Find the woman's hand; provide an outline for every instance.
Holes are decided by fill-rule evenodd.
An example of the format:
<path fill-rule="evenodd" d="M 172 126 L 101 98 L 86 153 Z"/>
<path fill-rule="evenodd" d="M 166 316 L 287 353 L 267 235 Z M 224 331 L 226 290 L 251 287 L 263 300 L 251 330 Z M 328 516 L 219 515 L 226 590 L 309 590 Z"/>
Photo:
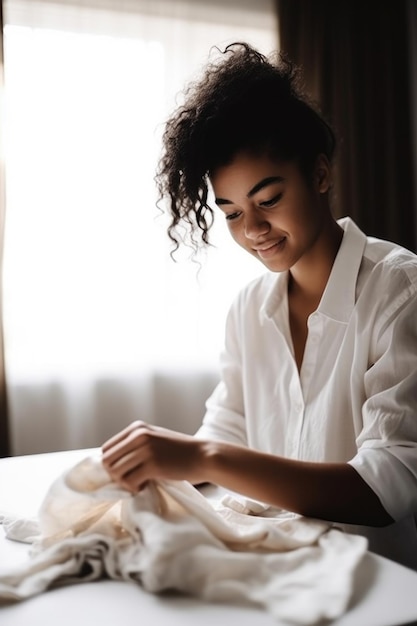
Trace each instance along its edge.
<path fill-rule="evenodd" d="M 141 421 L 136 421 L 106 442 L 102 447 L 103 456 L 102 463 L 113 480 L 123 487 L 134 493 L 140 491 L 146 484 L 148 480 L 156 479 L 187 480 L 193 483 L 204 482 L 203 459 L 203 443 L 191 436 L 148 424 Z"/>
<path fill-rule="evenodd" d="M 323 463 L 288 459 L 241 446 L 222 442 L 201 441 L 193 437 L 137 421 L 103 444 L 103 464 L 114 481 L 133 493 L 140 491 L 150 479 L 188 480 L 193 483 L 210 482 L 246 496 L 309 517 L 339 522 L 372 526 L 384 526 L 393 522 L 376 495 L 351 465 L 344 463 Z"/>

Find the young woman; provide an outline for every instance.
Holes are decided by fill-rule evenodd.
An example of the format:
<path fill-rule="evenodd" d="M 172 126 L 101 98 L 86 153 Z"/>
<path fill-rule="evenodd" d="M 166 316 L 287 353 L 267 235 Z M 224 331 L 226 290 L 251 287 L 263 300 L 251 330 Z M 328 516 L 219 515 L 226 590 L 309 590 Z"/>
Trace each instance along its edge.
<path fill-rule="evenodd" d="M 251 283 L 237 296 L 228 316 L 220 382 L 209 399 L 202 427 L 192 437 L 137 421 L 103 445 L 103 462 L 113 479 L 134 493 L 152 479 L 175 479 L 214 483 L 252 498 L 307 516 L 330 520 L 351 531 L 368 535 L 370 548 L 417 569 L 417 535 L 414 515 L 417 509 L 417 259 L 414 254 L 391 243 L 366 237 L 350 219 L 334 220 L 328 199 L 332 183 L 331 164 L 335 148 L 334 133 L 300 89 L 298 73 L 285 58 L 268 59 L 246 44 L 232 44 L 207 67 L 203 76 L 187 90 L 185 102 L 165 125 L 164 150 L 157 179 L 162 196 L 170 200 L 171 224 L 168 232 L 177 247 L 180 241 L 178 230 L 186 226 L 193 245 L 206 244 L 214 211 L 223 212 L 233 240 L 264 264 L 268 272 Z M 218 210 L 208 206 L 212 190 Z"/>

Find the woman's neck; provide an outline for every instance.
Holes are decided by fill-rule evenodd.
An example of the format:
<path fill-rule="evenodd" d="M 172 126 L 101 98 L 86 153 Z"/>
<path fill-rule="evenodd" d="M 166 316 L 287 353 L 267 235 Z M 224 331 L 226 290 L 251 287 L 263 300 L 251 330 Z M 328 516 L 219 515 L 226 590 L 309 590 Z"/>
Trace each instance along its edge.
<path fill-rule="evenodd" d="M 311 253 L 308 258 L 304 259 L 291 268 L 288 285 L 288 292 L 290 296 L 303 299 L 313 302 L 319 302 L 327 284 L 331 271 L 343 237 L 343 229 L 338 225 L 336 221 L 332 218 L 328 225 L 323 231 L 315 248 Z"/>

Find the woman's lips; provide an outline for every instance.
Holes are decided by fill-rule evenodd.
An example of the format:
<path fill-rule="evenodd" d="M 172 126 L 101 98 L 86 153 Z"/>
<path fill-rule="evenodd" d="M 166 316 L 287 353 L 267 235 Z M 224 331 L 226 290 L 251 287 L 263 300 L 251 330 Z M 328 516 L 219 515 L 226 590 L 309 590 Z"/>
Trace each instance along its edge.
<path fill-rule="evenodd" d="M 261 246 L 254 248 L 260 258 L 265 259 L 273 256 L 276 252 L 282 248 L 285 242 L 286 238 L 282 237 L 281 239 L 272 243 L 266 243 Z"/>

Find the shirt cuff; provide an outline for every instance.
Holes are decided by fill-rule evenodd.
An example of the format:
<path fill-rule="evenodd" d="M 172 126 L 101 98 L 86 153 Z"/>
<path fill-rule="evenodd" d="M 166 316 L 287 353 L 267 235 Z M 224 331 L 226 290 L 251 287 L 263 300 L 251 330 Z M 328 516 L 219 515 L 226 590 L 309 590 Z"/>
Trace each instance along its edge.
<path fill-rule="evenodd" d="M 377 495 L 388 514 L 397 521 L 417 511 L 417 460 L 416 448 L 412 446 L 370 447 L 360 447 L 357 454 L 349 463 Z"/>

